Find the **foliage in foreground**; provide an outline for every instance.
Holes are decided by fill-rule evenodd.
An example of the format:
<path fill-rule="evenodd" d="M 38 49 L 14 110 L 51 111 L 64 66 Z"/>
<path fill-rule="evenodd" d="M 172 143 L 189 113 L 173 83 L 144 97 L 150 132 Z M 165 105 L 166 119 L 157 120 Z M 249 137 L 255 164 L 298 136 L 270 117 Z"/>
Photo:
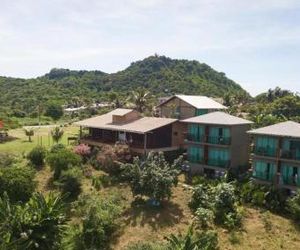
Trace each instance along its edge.
<path fill-rule="evenodd" d="M 123 177 L 128 181 L 134 196 L 140 195 L 145 196 L 158 201 L 171 197 L 171 190 L 173 186 L 177 184 L 177 177 L 180 172 L 180 168 L 182 163 L 182 156 L 175 160 L 173 164 L 170 164 L 166 161 L 162 152 L 157 154 L 152 152 L 144 159 L 139 159 L 137 156 L 134 160 L 132 164 L 128 163 L 122 165 Z"/>
<path fill-rule="evenodd" d="M 191 225 L 185 235 L 179 234 L 178 235 L 172 234 L 165 238 L 167 242 L 158 242 L 154 243 L 150 242 L 138 242 L 131 244 L 127 246 L 126 250 L 213 250 L 218 249 L 218 239 L 216 231 L 195 231 Z"/>
<path fill-rule="evenodd" d="M 178 235 L 170 234 L 172 235 L 166 238 L 167 239 L 169 243 L 166 249 L 171 250 L 202 250 L 211 249 L 209 250 L 217 249 L 218 245 L 218 240 L 217 233 L 213 231 L 205 231 L 197 232 L 197 234 L 194 233 L 193 227 L 190 227 L 187 232 L 186 235 Z"/>
<path fill-rule="evenodd" d="M 47 250 L 53 249 L 57 249 L 60 243 L 66 223 L 66 219 L 65 214 L 63 198 L 60 196 L 56 196 L 52 193 L 45 197 L 39 193 L 35 193 L 32 197 L 26 204 L 21 204 L 13 205 L 10 201 L 7 195 L 0 199 L 0 249 L 7 249 L 17 250 L 26 249 L 43 249 Z"/>
<path fill-rule="evenodd" d="M 34 180 L 35 172 L 32 168 L 19 166 L 17 164 L 16 166 L 12 166 L 0 168 L 0 196 L 6 192 L 11 202 L 18 202 L 20 201 L 24 202 L 28 201 L 34 191 L 36 187 L 36 183 Z"/>
<path fill-rule="evenodd" d="M 63 194 L 67 195 L 69 199 L 74 200 L 72 199 L 76 199 L 81 192 L 81 185 L 82 173 L 81 169 L 77 168 L 73 168 L 62 171 L 60 178 L 56 181 L 53 183 L 61 190 L 62 194 Z"/>
<path fill-rule="evenodd" d="M 81 250 L 82 249 L 107 249 L 111 235 L 117 228 L 117 219 L 121 213 L 120 198 L 115 195 L 108 197 L 99 198 L 99 194 L 96 193 L 88 195 L 81 195 L 75 205 L 76 210 L 76 214 L 80 219 L 80 223 L 74 226 L 69 230 L 67 238 L 65 244 L 65 249 Z"/>

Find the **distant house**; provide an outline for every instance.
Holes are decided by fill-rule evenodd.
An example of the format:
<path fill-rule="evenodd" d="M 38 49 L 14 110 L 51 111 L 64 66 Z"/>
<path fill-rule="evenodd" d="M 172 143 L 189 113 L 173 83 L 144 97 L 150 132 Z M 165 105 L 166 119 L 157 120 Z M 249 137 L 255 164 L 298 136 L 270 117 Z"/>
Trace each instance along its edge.
<path fill-rule="evenodd" d="M 184 140 L 184 136 L 181 131 L 181 125 L 177 119 L 150 117 L 142 117 L 137 111 L 130 109 L 115 109 L 109 113 L 77 122 L 75 124 L 81 127 L 88 128 L 89 133 L 85 137 L 81 137 L 80 141 L 89 145 L 100 146 L 106 144 L 114 144 L 118 142 L 128 145 L 132 152 L 139 154 L 147 153 L 151 151 L 171 151 L 179 149 L 183 144 Z"/>
<path fill-rule="evenodd" d="M 300 124 L 292 121 L 286 121 L 273 125 L 249 131 L 248 133 L 254 136 L 254 146 L 252 160 L 253 178 L 260 183 L 273 184 L 279 187 L 285 188 L 290 190 L 294 190 L 298 187 L 300 187 Z"/>
<path fill-rule="evenodd" d="M 208 97 L 204 96 L 182 95 L 175 95 L 163 101 L 156 107 L 159 111 L 160 117 L 173 118 L 179 119 L 181 120 L 215 111 L 228 109 L 218 102 Z"/>
<path fill-rule="evenodd" d="M 185 142 L 187 146 L 187 156 L 192 173 L 205 173 L 215 175 L 217 170 L 221 174 L 228 170 L 229 168 L 236 169 L 236 172 L 244 171 L 248 168 L 250 144 L 249 136 L 247 132 L 250 128 L 252 122 L 238 117 L 233 116 L 223 112 L 214 112 L 183 120 L 182 123 L 187 123 L 188 127 L 188 133 Z"/>

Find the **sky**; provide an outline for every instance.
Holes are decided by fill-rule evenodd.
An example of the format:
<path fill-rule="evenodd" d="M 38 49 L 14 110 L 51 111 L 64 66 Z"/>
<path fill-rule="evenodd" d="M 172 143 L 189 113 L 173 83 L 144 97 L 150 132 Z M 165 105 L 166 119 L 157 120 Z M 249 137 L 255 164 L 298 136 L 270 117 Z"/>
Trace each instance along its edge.
<path fill-rule="evenodd" d="M 225 73 L 229 78 L 235 81 L 253 95 L 257 94 L 277 86 L 300 93 L 300 0 L 140 0 L 0 0 L 0 75 L 27 78 L 43 75 L 53 68 L 61 68 L 93 70 L 99 70 L 110 73 L 125 69 L 132 62 L 155 54 L 164 55 L 172 58 L 197 60 Z"/>

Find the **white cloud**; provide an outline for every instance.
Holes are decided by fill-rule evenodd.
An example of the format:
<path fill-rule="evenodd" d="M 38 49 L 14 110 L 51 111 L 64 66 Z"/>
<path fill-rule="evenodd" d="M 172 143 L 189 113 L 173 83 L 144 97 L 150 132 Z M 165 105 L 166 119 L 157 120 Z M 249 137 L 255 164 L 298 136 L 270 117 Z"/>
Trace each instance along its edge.
<path fill-rule="evenodd" d="M 91 0 L 87 1 L 79 0 L 53 0 L 49 1 L 23 0 L 12 1 L 2 0 L 0 11 L 0 75 L 22 76 L 29 77 L 43 74 L 52 67 L 60 67 L 93 69 L 97 68 L 109 72 L 119 70 L 129 64 L 131 60 L 141 59 L 156 52 L 174 57 L 196 59 L 206 62 L 219 70 L 224 71 L 235 80 L 243 82 L 249 82 L 249 71 L 253 74 L 262 75 L 262 69 L 266 68 L 264 77 L 256 77 L 253 83 L 262 86 L 261 81 L 273 84 L 277 74 L 280 82 L 286 80 L 288 76 L 271 70 L 277 67 L 276 60 L 260 56 L 263 53 L 267 52 L 279 61 L 284 59 L 277 52 L 289 48 L 296 48 L 294 55 L 290 55 L 290 64 L 294 64 L 296 55 L 300 56 L 299 46 L 300 38 L 299 24 L 300 18 L 297 14 L 300 8 L 300 0 L 259 0 L 251 1 L 229 0 L 129 0 L 124 1 L 116 0 L 107 1 Z M 287 65 L 282 67 L 282 71 L 294 75 L 292 82 L 300 80 L 296 72 L 291 72 Z M 275 65 L 269 68 L 268 64 Z"/>

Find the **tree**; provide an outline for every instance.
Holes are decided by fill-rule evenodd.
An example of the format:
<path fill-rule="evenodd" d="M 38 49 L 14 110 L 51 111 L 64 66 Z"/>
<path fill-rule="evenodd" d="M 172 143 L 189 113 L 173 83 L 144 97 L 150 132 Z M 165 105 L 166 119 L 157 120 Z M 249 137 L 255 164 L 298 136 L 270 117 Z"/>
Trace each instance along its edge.
<path fill-rule="evenodd" d="M 55 127 L 55 128 L 51 130 L 51 134 L 53 141 L 55 141 L 57 143 L 60 141 L 64 133 L 63 129 L 59 128 L 60 127 Z"/>
<path fill-rule="evenodd" d="M 54 180 L 56 180 L 61 176 L 61 172 L 64 170 L 71 169 L 69 168 L 80 166 L 81 160 L 80 156 L 79 156 L 73 152 L 67 149 L 63 149 L 52 152 L 50 152 L 46 159 L 51 168 L 54 172 Z"/>
<path fill-rule="evenodd" d="M 32 142 L 31 137 L 34 136 L 34 130 L 29 128 L 25 128 L 24 131 L 26 136 L 28 136 L 28 141 L 31 142 Z"/>
<path fill-rule="evenodd" d="M 162 152 L 158 153 L 150 152 L 144 161 L 138 158 L 139 157 L 135 157 L 132 164 L 128 163 L 121 166 L 121 168 L 123 171 L 123 177 L 128 181 L 134 196 L 141 195 L 147 196 L 151 199 L 155 201 L 159 201 L 166 198 L 170 198 L 172 192 L 171 190 L 173 186 L 177 184 L 177 177 L 180 172 L 180 168 L 182 163 L 182 157 L 177 158 L 172 165 L 166 161 Z"/>
<path fill-rule="evenodd" d="M 35 171 L 31 168 L 27 167 L 16 166 L 6 167 L 0 168 L 0 197 L 5 191 L 12 202 L 18 202 L 20 201 L 25 202 L 30 198 L 36 187 L 36 182 L 34 181 Z"/>
<path fill-rule="evenodd" d="M 292 95 L 288 95 L 281 98 L 276 99 L 272 105 L 272 113 L 275 115 L 280 116 L 284 116 L 288 118 L 289 119 L 292 117 L 296 116 L 300 116 L 300 98 L 297 96 Z"/>
<path fill-rule="evenodd" d="M 30 161 L 33 166 L 37 168 L 44 166 L 44 162 L 46 155 L 47 152 L 45 148 L 41 146 L 38 146 L 34 148 L 28 153 L 27 157 Z"/>
<path fill-rule="evenodd" d="M 45 115 L 50 117 L 55 121 L 59 120 L 63 115 L 63 109 L 61 105 L 57 103 L 53 102 L 51 103 L 49 103 L 46 108 Z"/>
<path fill-rule="evenodd" d="M 63 194 L 69 195 L 68 196 L 68 198 L 72 200 L 77 198 L 81 191 L 81 183 L 82 173 L 81 169 L 77 168 L 73 168 L 62 171 L 62 173 L 58 181 L 55 182 L 55 184 L 59 187 Z"/>
<path fill-rule="evenodd" d="M 39 193 L 35 193 L 32 197 L 26 204 L 12 204 L 7 195 L 0 199 L 0 228 L 5 230 L 0 230 L 0 249 L 26 249 L 30 250 L 37 249 L 43 249 L 48 250 L 57 249 L 60 243 L 66 223 L 65 204 L 62 196 L 57 196 L 51 193 L 46 197 Z"/>
<path fill-rule="evenodd" d="M 149 104 L 151 97 L 152 99 L 150 92 L 144 88 L 139 88 L 136 90 L 131 92 L 131 96 L 129 97 L 129 101 L 130 101 L 135 105 L 135 109 L 140 112 L 142 113 L 143 112 L 150 106 Z"/>
<path fill-rule="evenodd" d="M 114 108 L 121 108 L 124 104 L 122 100 L 121 101 L 121 96 L 116 92 L 113 91 L 109 93 L 108 96 L 109 101 L 113 104 Z"/>

